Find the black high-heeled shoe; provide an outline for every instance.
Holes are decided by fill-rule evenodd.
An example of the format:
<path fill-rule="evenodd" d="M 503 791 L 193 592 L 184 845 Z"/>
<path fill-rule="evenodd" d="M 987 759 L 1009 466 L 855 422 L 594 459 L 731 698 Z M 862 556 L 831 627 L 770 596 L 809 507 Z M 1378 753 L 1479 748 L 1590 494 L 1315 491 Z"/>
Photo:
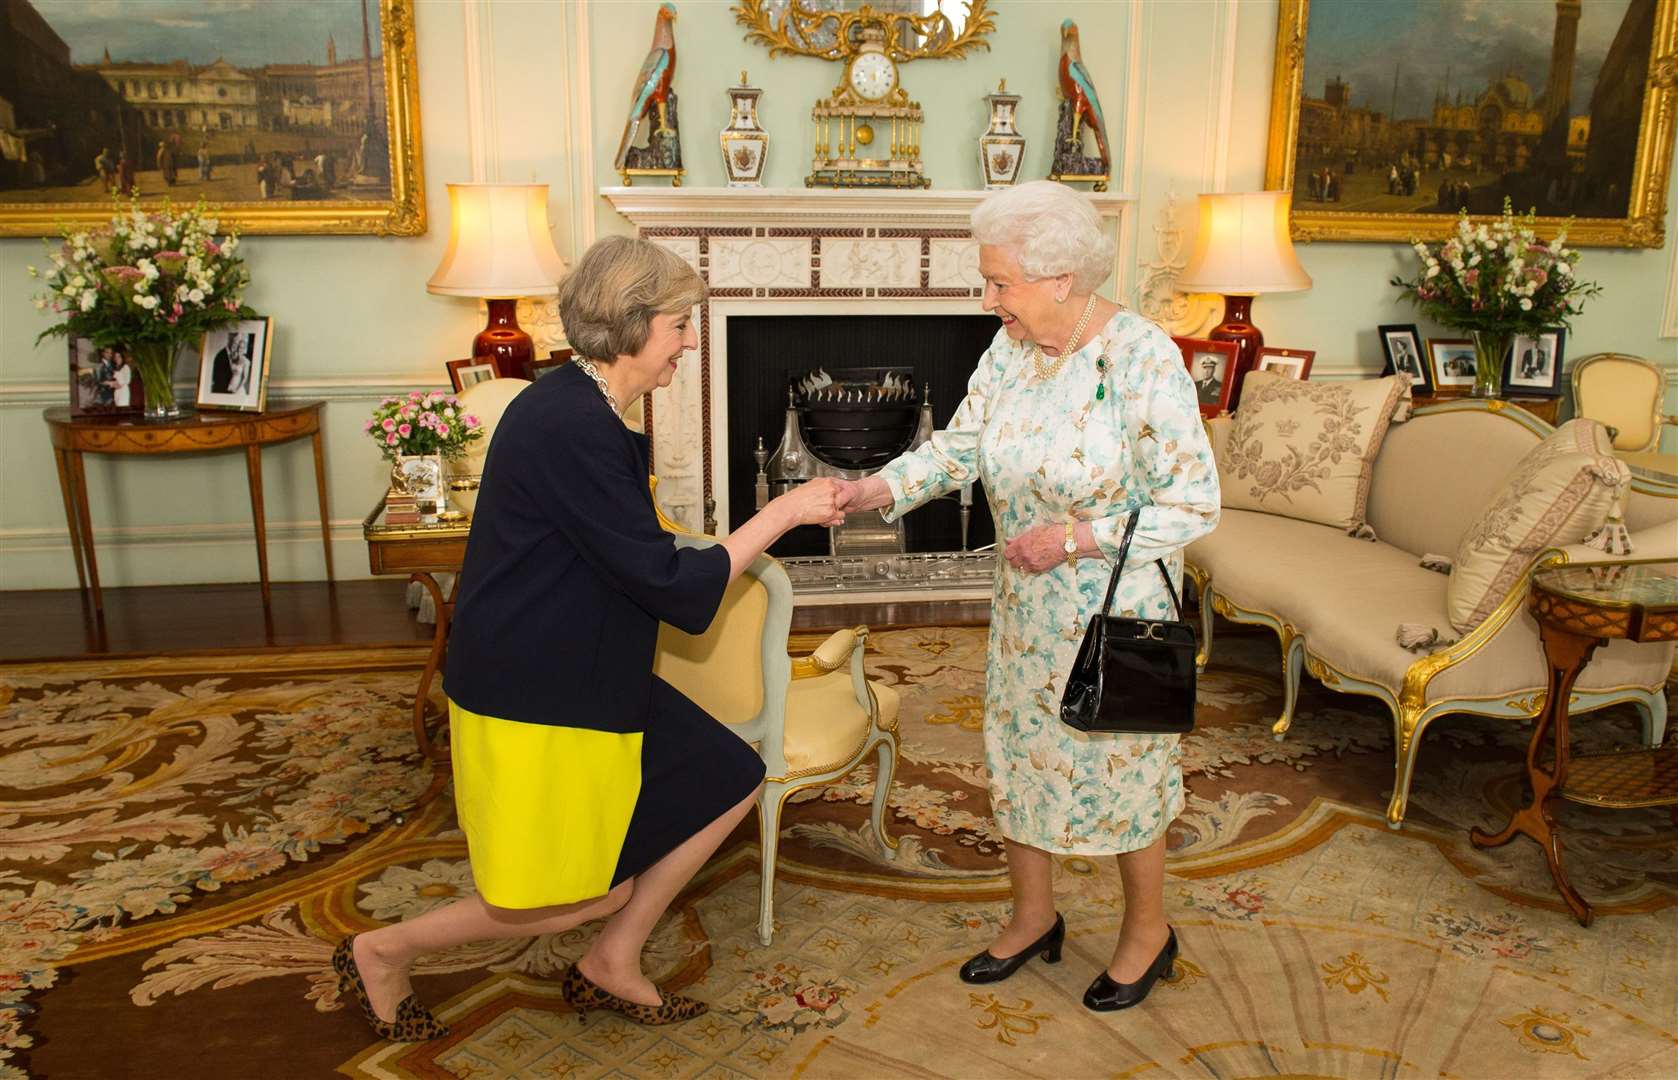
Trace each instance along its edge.
<path fill-rule="evenodd" d="M 961 968 L 959 974 L 962 981 L 973 984 L 993 983 L 1007 979 L 1034 956 L 1041 955 L 1046 963 L 1052 964 L 1060 962 L 1065 935 L 1065 919 L 1058 914 L 1053 927 L 1034 943 L 1012 956 L 1000 959 L 986 950 L 967 961 Z"/>
<path fill-rule="evenodd" d="M 1134 983 L 1120 983 L 1112 979 L 1104 969 L 1086 991 L 1082 1002 L 1087 1009 L 1100 1012 L 1121 1010 L 1140 1004 L 1147 996 L 1158 979 L 1168 976 L 1172 970 L 1179 951 L 1174 929 L 1169 928 L 1168 940 L 1142 977 Z"/>

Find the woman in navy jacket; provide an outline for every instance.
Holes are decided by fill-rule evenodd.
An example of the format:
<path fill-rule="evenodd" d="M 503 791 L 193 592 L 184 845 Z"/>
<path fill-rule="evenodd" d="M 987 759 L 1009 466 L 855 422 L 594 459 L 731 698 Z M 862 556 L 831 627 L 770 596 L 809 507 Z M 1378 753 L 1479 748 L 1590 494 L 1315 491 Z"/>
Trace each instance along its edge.
<path fill-rule="evenodd" d="M 416 957 L 474 940 L 541 935 L 606 918 L 589 951 L 563 975 L 562 993 L 576 1010 L 611 1009 L 649 1025 L 678 1022 L 706 1011 L 700 1002 L 662 992 L 640 972 L 641 949 L 669 903 L 753 805 L 765 770 L 751 747 L 651 672 L 659 622 L 700 634 L 713 619 L 727 584 L 787 530 L 797 525 L 838 523 L 842 484 L 816 480 L 775 500 L 716 547 L 679 549 L 658 521 L 649 490 L 649 442 L 622 422 L 621 413 L 647 391 L 669 385 L 684 352 L 698 345 L 690 311 L 705 295 L 701 278 L 679 257 L 648 241 L 612 237 L 589 248 L 560 289 L 561 316 L 577 358 L 515 397 L 497 427 L 485 464 L 463 571 L 446 675 L 457 814 L 467 840 L 477 894 L 405 922 L 343 940 L 333 958 L 343 991 L 354 995 L 374 1029 L 385 1038 L 419 1041 L 448 1032 L 411 994 L 408 973 Z"/>

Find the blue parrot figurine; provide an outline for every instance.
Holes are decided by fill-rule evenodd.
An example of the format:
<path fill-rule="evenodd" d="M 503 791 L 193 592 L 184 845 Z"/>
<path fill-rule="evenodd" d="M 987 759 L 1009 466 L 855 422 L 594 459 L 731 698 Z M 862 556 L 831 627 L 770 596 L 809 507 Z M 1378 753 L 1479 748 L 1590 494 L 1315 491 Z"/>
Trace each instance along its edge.
<path fill-rule="evenodd" d="M 676 62 L 676 51 L 672 26 L 677 11 L 672 3 L 663 3 L 658 9 L 651 46 L 635 82 L 630 109 L 614 165 L 618 169 L 624 169 L 631 146 L 636 145 L 641 128 L 655 106 L 658 113 L 658 123 L 652 134 L 656 136 L 672 136 L 676 133 L 667 124 L 666 103 L 671 91 Z"/>

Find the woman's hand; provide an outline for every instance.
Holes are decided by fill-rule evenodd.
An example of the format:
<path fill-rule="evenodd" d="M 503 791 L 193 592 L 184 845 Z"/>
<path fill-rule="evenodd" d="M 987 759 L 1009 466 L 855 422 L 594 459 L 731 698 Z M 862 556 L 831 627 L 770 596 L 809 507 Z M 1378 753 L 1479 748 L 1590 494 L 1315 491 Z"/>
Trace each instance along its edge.
<path fill-rule="evenodd" d="M 1033 527 L 1008 540 L 1003 550 L 1003 558 L 1016 569 L 1029 573 L 1040 573 L 1051 569 L 1066 559 L 1064 525 L 1045 524 Z"/>
<path fill-rule="evenodd" d="M 780 504 L 780 509 L 790 520 L 790 525 L 814 525 L 835 526 L 844 522 L 845 514 L 843 504 L 849 493 L 847 482 L 831 478 L 817 478 L 790 490 L 773 501 L 771 505 Z"/>

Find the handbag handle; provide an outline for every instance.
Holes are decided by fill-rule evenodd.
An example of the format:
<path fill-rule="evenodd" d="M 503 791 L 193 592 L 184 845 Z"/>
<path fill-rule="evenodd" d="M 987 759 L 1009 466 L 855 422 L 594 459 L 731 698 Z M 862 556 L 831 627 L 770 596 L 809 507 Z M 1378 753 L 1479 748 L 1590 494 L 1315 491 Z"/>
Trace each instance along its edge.
<path fill-rule="evenodd" d="M 1122 536 L 1119 553 L 1108 586 L 1100 614 L 1104 617 L 1109 615 L 1111 605 L 1118 583 L 1123 571 L 1139 517 L 1139 510 L 1135 510 L 1129 517 Z M 1158 567 L 1172 601 L 1177 620 L 1182 621 L 1182 609 L 1180 600 L 1162 560 L 1156 559 L 1154 564 Z"/>

